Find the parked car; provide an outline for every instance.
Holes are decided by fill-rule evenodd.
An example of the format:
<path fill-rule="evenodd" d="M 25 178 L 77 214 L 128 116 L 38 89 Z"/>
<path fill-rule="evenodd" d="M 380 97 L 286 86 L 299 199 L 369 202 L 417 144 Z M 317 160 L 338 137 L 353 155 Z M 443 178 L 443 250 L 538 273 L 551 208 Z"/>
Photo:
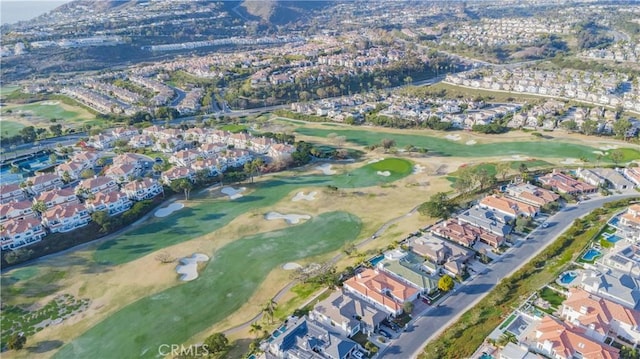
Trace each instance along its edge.
<path fill-rule="evenodd" d="M 382 329 L 379 330 L 380 335 L 384 336 L 385 338 L 390 339 L 392 338 L 391 334 L 386 331 Z"/>
<path fill-rule="evenodd" d="M 548 222 L 543 222 L 541 226 L 543 227 L 541 228 L 546 228 L 550 225 L 549 224 Z"/>

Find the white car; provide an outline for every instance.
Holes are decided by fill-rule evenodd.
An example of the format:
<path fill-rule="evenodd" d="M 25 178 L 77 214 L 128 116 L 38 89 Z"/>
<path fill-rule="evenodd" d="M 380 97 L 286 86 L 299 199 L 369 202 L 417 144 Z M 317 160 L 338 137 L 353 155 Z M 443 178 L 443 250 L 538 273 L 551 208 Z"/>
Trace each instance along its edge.
<path fill-rule="evenodd" d="M 544 222 L 541 224 L 542 228 L 547 228 L 549 225 L 549 223 L 545 222 Z"/>

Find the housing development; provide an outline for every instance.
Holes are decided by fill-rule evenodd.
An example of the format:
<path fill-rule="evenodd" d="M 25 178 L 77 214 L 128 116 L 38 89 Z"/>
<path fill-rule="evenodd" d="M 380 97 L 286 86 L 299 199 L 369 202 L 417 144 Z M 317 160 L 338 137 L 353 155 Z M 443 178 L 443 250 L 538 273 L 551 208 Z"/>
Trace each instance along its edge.
<path fill-rule="evenodd" d="M 26 21 L 1 20 L 0 31 L 0 251 L 1 258 L 0 351 L 6 358 L 212 358 L 289 359 L 439 358 L 510 359 L 551 358 L 640 359 L 640 5 L 633 1 L 312 1 L 73 1 Z M 17 8 L 36 11 L 27 1 Z"/>

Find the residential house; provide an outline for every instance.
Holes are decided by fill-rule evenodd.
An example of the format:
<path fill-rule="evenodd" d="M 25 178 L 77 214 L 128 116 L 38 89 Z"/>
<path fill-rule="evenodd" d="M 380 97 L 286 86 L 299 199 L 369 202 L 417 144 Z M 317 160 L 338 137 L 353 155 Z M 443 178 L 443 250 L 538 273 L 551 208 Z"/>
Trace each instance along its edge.
<path fill-rule="evenodd" d="M 540 182 L 558 192 L 573 195 L 588 194 L 597 192 L 598 188 L 594 186 L 581 181 L 576 180 L 571 177 L 556 170 L 539 178 Z"/>
<path fill-rule="evenodd" d="M 190 166 L 195 172 L 202 171 L 202 170 L 207 171 L 207 176 L 216 176 L 223 173 L 226 169 L 226 161 L 220 158 L 204 158 L 206 159 L 197 160 Z"/>
<path fill-rule="evenodd" d="M 287 324 L 285 331 L 270 341 L 265 349 L 269 358 L 307 358 L 348 359 L 353 358 L 353 353 L 361 349 L 360 345 L 345 337 L 331 328 L 326 328 L 318 323 L 312 321 L 305 316 L 294 321 L 290 320 Z"/>
<path fill-rule="evenodd" d="M 600 343 L 584 335 L 581 330 L 570 325 L 566 325 L 550 316 L 545 316 L 535 329 L 532 348 L 546 356 L 557 359 L 589 358 L 610 359 L 615 359 L 619 358 L 619 351 L 611 346 Z"/>
<path fill-rule="evenodd" d="M 102 150 L 106 150 L 112 148 L 114 143 L 116 139 L 114 137 L 102 134 L 98 134 L 90 137 L 87 143 L 90 146 L 96 149 Z"/>
<path fill-rule="evenodd" d="M 581 284 L 583 289 L 593 294 L 609 299 L 622 305 L 636 310 L 640 310 L 640 278 L 636 276 L 613 269 L 602 268 L 601 270 L 586 270 L 582 273 Z"/>
<path fill-rule="evenodd" d="M 480 201 L 479 206 L 493 211 L 510 219 L 514 219 L 521 216 L 528 217 L 535 217 L 538 213 L 538 208 L 515 199 L 493 195 L 487 196 Z"/>
<path fill-rule="evenodd" d="M 143 134 L 141 135 L 136 135 L 130 138 L 128 144 L 130 146 L 134 148 L 146 148 L 152 146 L 154 142 L 152 137 L 148 135 Z"/>
<path fill-rule="evenodd" d="M 365 269 L 365 270 L 348 279 L 343 283 L 345 290 L 354 294 L 392 315 L 397 316 L 403 312 L 403 302 L 415 300 L 419 293 L 419 289 L 412 285 L 406 284 L 396 279 L 385 272 L 378 269 Z"/>
<path fill-rule="evenodd" d="M 267 154 L 275 161 L 281 161 L 287 163 L 292 160 L 292 154 L 297 150 L 294 146 L 287 144 L 273 144 L 269 149 Z"/>
<path fill-rule="evenodd" d="M 636 167 L 632 167 L 628 168 L 624 168 L 623 173 L 627 179 L 634 183 L 636 187 L 640 187 L 640 168 Z"/>
<path fill-rule="evenodd" d="M 635 187 L 634 183 L 626 178 L 623 174 L 614 169 L 608 168 L 597 168 L 592 170 L 593 173 L 600 178 L 603 179 L 608 188 L 611 188 L 619 191 Z"/>
<path fill-rule="evenodd" d="M 551 191 L 526 183 L 522 183 L 517 185 L 511 185 L 507 186 L 506 191 L 507 195 L 515 199 L 533 206 L 540 207 L 547 205 L 558 200 L 560 196 Z"/>
<path fill-rule="evenodd" d="M 251 143 L 249 149 L 259 154 L 267 154 L 269 150 L 270 147 L 276 143 L 273 139 L 266 137 L 254 137 L 250 139 Z"/>
<path fill-rule="evenodd" d="M 309 314 L 310 319 L 317 321 L 323 324 L 338 328 L 345 337 L 351 337 L 359 332 L 370 335 L 374 333 L 379 327 L 380 323 L 388 317 L 388 313 L 384 312 L 372 305 L 348 292 L 339 291 L 335 291 L 326 299 L 317 303 Z"/>
<path fill-rule="evenodd" d="M 193 182 L 195 179 L 194 174 L 195 176 L 195 172 L 193 169 L 186 167 L 173 167 L 168 170 L 162 173 L 161 178 L 164 184 L 169 185 L 174 180 L 185 178 Z"/>
<path fill-rule="evenodd" d="M 619 224 L 628 228 L 635 231 L 640 232 L 640 204 L 632 204 L 622 216 L 620 216 Z"/>
<path fill-rule="evenodd" d="M 425 259 L 416 260 L 419 258 L 416 254 L 408 253 L 405 256 L 399 259 L 385 259 L 378 264 L 377 268 L 386 272 L 397 279 L 419 289 L 420 293 L 426 295 L 431 294 L 437 290 L 438 280 L 426 274 L 423 270 L 422 264 Z"/>
<path fill-rule="evenodd" d="M 640 311 L 634 310 L 623 306 L 619 304 L 592 294 L 582 289 L 576 288 L 570 288 L 567 299 L 562 304 L 561 317 L 576 327 L 583 329 L 585 335 L 600 342 L 604 342 L 609 337 L 621 337 L 628 341 L 637 345 L 640 343 Z"/>
<path fill-rule="evenodd" d="M 49 173 L 41 174 L 28 178 L 27 183 L 27 189 L 31 194 L 36 195 L 42 192 L 56 188 L 59 188 L 63 186 L 63 183 L 61 179 L 58 175 Z"/>
<path fill-rule="evenodd" d="M 143 179 L 134 181 L 128 183 L 124 185 L 122 190 L 131 200 L 140 201 L 152 198 L 164 192 L 161 184 L 157 180 L 150 178 L 145 178 Z"/>
<path fill-rule="evenodd" d="M 0 203 L 6 203 L 14 201 L 20 201 L 27 198 L 27 195 L 23 189 L 17 184 L 2 184 L 0 187 Z"/>
<path fill-rule="evenodd" d="M 128 196 L 124 193 L 119 191 L 115 191 L 107 193 L 97 193 L 93 199 L 86 200 L 86 207 L 89 212 L 106 211 L 111 216 L 119 214 L 131 208 L 132 203 Z"/>
<path fill-rule="evenodd" d="M 501 237 L 504 242 L 504 237 L 508 236 L 512 231 L 512 227 L 506 223 L 509 219 L 507 215 L 502 215 L 498 212 L 494 212 L 490 210 L 480 208 L 479 206 L 475 206 L 457 215 L 459 222 L 467 223 L 477 227 L 486 232 L 492 233 Z M 503 243 L 499 243 L 498 246 L 502 244 Z"/>
<path fill-rule="evenodd" d="M 106 169 L 104 173 L 106 177 L 108 177 L 114 180 L 119 184 L 122 183 L 129 182 L 139 176 L 141 172 L 139 168 L 132 164 L 114 164 Z"/>
<path fill-rule="evenodd" d="M 205 142 L 212 143 L 218 143 L 233 144 L 229 141 L 231 134 L 231 133 L 227 131 L 217 130 L 213 130 L 207 137 L 207 141 Z"/>
<path fill-rule="evenodd" d="M 448 219 L 435 226 L 431 229 L 433 233 L 450 240 L 460 245 L 467 247 L 473 247 L 481 232 L 480 228 L 462 222 L 455 219 Z"/>
<path fill-rule="evenodd" d="M 79 203 L 79 199 L 73 190 L 69 188 L 65 188 L 63 189 L 55 189 L 48 191 L 43 192 L 38 196 L 34 198 L 34 203 L 43 202 L 48 209 L 57 205 L 72 204 Z"/>
<path fill-rule="evenodd" d="M 227 149 L 227 146 L 223 143 L 217 142 L 219 143 L 203 143 L 201 144 L 199 149 L 202 157 L 208 158 L 216 156 Z"/>
<path fill-rule="evenodd" d="M 59 233 L 68 232 L 80 227 L 87 225 L 91 220 L 89 213 L 84 205 L 80 204 L 70 204 L 66 205 L 56 205 L 42 214 L 42 223 L 52 233 L 61 232 Z"/>
<path fill-rule="evenodd" d="M 63 163 L 55 167 L 55 174 L 59 176 L 60 178 L 64 178 L 66 172 L 72 180 L 76 180 L 80 178 L 82 173 L 87 167 L 85 163 L 79 162 L 69 162 Z"/>
<path fill-rule="evenodd" d="M 91 194 L 96 195 L 98 192 L 107 193 L 119 190 L 116 182 L 113 178 L 104 176 L 96 176 L 96 177 L 83 180 L 76 187 L 76 193 L 84 198 L 88 198 Z"/>
<path fill-rule="evenodd" d="M 177 166 L 189 167 L 193 163 L 200 157 L 203 157 L 198 151 L 190 149 L 186 149 L 188 150 L 183 150 L 179 151 L 174 154 L 169 158 L 169 162 Z"/>
<path fill-rule="evenodd" d="M 119 139 L 129 139 L 137 135 L 139 135 L 139 131 L 137 128 L 131 127 L 127 128 L 123 127 L 117 127 L 111 131 L 111 134 L 114 138 Z"/>
<path fill-rule="evenodd" d="M 242 133 L 236 133 L 229 136 L 227 143 L 235 148 L 240 149 L 249 149 L 251 146 L 251 142 L 253 138 L 254 137 L 249 134 L 245 133 L 240 132 Z"/>
<path fill-rule="evenodd" d="M 153 150 L 158 151 L 165 153 L 173 153 L 176 149 L 182 145 L 182 140 L 175 138 L 159 138 L 154 144 L 152 148 Z"/>
<path fill-rule="evenodd" d="M 220 157 L 225 160 L 228 167 L 240 167 L 254 158 L 249 151 L 238 149 L 229 149 L 225 154 Z"/>
<path fill-rule="evenodd" d="M 3 250 L 11 250 L 26 246 L 41 240 L 46 234 L 42 225 L 38 219 L 31 217 L 31 218 L 7 220 L 0 229 L 0 248 Z"/>
<path fill-rule="evenodd" d="M 70 158 L 70 162 L 76 162 L 84 164 L 85 168 L 94 168 L 99 157 L 98 153 L 91 151 L 80 151 L 82 152 L 77 152 L 72 156 Z"/>
<path fill-rule="evenodd" d="M 601 187 L 605 186 L 606 180 L 598 175 L 595 171 L 590 169 L 578 168 L 576 171 L 576 176 L 580 179 L 594 186 Z"/>
<path fill-rule="evenodd" d="M 123 165 L 125 164 L 132 165 L 138 170 L 143 170 L 145 163 L 145 158 L 140 155 L 133 153 L 124 153 L 114 157 L 112 161 L 114 165 Z"/>
<path fill-rule="evenodd" d="M 32 208 L 33 203 L 28 200 L 23 200 L 19 201 L 16 201 L 3 204 L 0 204 L 0 223 L 3 223 L 9 220 L 20 220 L 28 218 L 35 218 L 35 214 Z"/>

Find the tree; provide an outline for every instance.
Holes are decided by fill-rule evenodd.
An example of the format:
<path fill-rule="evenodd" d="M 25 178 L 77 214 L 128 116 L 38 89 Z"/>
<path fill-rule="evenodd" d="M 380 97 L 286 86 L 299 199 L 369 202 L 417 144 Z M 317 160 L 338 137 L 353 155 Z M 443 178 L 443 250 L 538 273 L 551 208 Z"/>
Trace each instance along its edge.
<path fill-rule="evenodd" d="M 85 169 L 80 173 L 80 177 L 83 179 L 86 179 L 91 178 L 95 176 L 95 172 L 91 169 Z"/>
<path fill-rule="evenodd" d="M 438 283 L 438 287 L 441 291 L 446 292 L 451 291 L 454 287 L 454 281 L 452 277 L 446 274 L 439 279 Z"/>
<path fill-rule="evenodd" d="M 365 345 L 365 349 L 371 353 L 372 355 L 376 354 L 379 350 L 379 349 L 376 345 L 369 341 L 367 341 Z"/>
<path fill-rule="evenodd" d="M 256 335 L 256 339 L 260 334 L 262 329 L 262 326 L 256 322 L 252 322 L 254 323 L 251 323 L 249 332 L 254 334 Z"/>
<path fill-rule="evenodd" d="M 386 138 L 381 141 L 381 143 L 382 147 L 386 150 L 387 150 L 396 145 L 396 144 L 395 140 Z"/>
<path fill-rule="evenodd" d="M 531 221 L 529 217 L 517 217 L 515 221 L 515 227 L 516 231 L 521 232 L 529 225 Z"/>
<path fill-rule="evenodd" d="M 274 301 L 276 300 L 270 299 L 264 306 L 262 310 L 262 311 L 269 319 L 269 323 L 272 323 L 274 314 L 277 307 L 277 302 Z"/>
<path fill-rule="evenodd" d="M 251 183 L 255 182 L 254 181 L 254 177 L 255 173 L 260 171 L 260 170 L 264 164 L 264 162 L 261 157 L 248 162 L 246 162 L 244 166 L 244 170 L 247 175 L 251 178 Z M 313 147 L 310 151 L 310 154 L 314 149 Z"/>
<path fill-rule="evenodd" d="M 594 120 L 585 120 L 582 125 L 582 132 L 586 135 L 591 135 L 595 134 L 598 128 L 598 122 Z"/>
<path fill-rule="evenodd" d="M 497 173 L 501 176 L 503 182 L 504 181 L 506 180 L 506 177 L 510 170 L 510 163 L 508 162 L 501 162 L 496 165 L 496 169 Z"/>
<path fill-rule="evenodd" d="M 10 350 L 19 350 L 23 348 L 26 343 L 26 336 L 23 335 L 25 334 L 19 333 L 14 333 L 9 339 L 7 345 Z"/>
<path fill-rule="evenodd" d="M 105 233 L 110 231 L 113 225 L 113 221 L 111 217 L 109 215 L 107 211 L 97 211 L 93 213 L 92 213 L 91 217 L 94 222 L 101 227 L 100 232 Z"/>
<path fill-rule="evenodd" d="M 414 306 L 413 302 L 409 301 L 407 301 L 403 303 L 403 311 L 408 314 L 411 314 L 414 308 Z"/>
<path fill-rule="evenodd" d="M 626 135 L 628 131 L 632 126 L 631 122 L 627 119 L 626 118 L 624 119 L 620 119 L 616 121 L 613 125 L 613 131 L 617 137 L 621 137 L 625 139 L 626 139 Z"/>
<path fill-rule="evenodd" d="M 51 155 L 50 153 L 49 160 L 51 164 L 55 164 L 57 162 L 58 158 L 58 156 L 54 153 L 52 153 Z"/>
<path fill-rule="evenodd" d="M 448 196 L 445 192 L 440 192 L 430 197 L 430 200 L 422 204 L 418 209 L 421 214 L 436 218 L 448 219 L 451 215 L 455 206 L 449 201 Z"/>
<path fill-rule="evenodd" d="M 182 179 L 177 179 L 171 182 L 170 186 L 172 190 L 176 191 L 174 192 L 184 191 L 185 196 L 185 200 L 189 201 L 189 196 L 190 192 L 193 188 L 193 184 L 189 180 L 185 178 L 180 178 Z"/>
<path fill-rule="evenodd" d="M 475 177 L 480 186 L 480 191 L 484 191 L 485 187 L 490 187 L 496 183 L 497 181 L 494 175 L 491 175 L 487 169 L 483 168 L 478 168 L 475 172 Z"/>
<path fill-rule="evenodd" d="M 105 157 L 101 157 L 97 159 L 96 164 L 97 166 L 104 167 L 106 165 L 107 161 Z"/>
<path fill-rule="evenodd" d="M 620 150 L 613 150 L 609 155 L 611 159 L 616 165 L 623 160 L 624 157 L 624 153 Z"/>
<path fill-rule="evenodd" d="M 229 349 L 229 341 L 227 337 L 222 333 L 215 333 L 205 339 L 203 344 L 211 354 L 219 354 L 224 352 Z"/>
<path fill-rule="evenodd" d="M 31 208 L 32 208 L 33 211 L 38 213 L 39 214 L 46 212 L 47 208 L 46 204 L 42 201 L 37 201 L 37 202 L 33 204 Z"/>
<path fill-rule="evenodd" d="M 62 181 L 66 184 L 71 182 L 72 180 L 72 179 L 68 171 L 64 171 L 62 177 Z"/>
<path fill-rule="evenodd" d="M 498 339 L 496 342 L 496 346 L 502 347 L 506 346 L 509 343 L 513 343 L 517 345 L 518 341 L 514 334 L 505 331 Z"/>

